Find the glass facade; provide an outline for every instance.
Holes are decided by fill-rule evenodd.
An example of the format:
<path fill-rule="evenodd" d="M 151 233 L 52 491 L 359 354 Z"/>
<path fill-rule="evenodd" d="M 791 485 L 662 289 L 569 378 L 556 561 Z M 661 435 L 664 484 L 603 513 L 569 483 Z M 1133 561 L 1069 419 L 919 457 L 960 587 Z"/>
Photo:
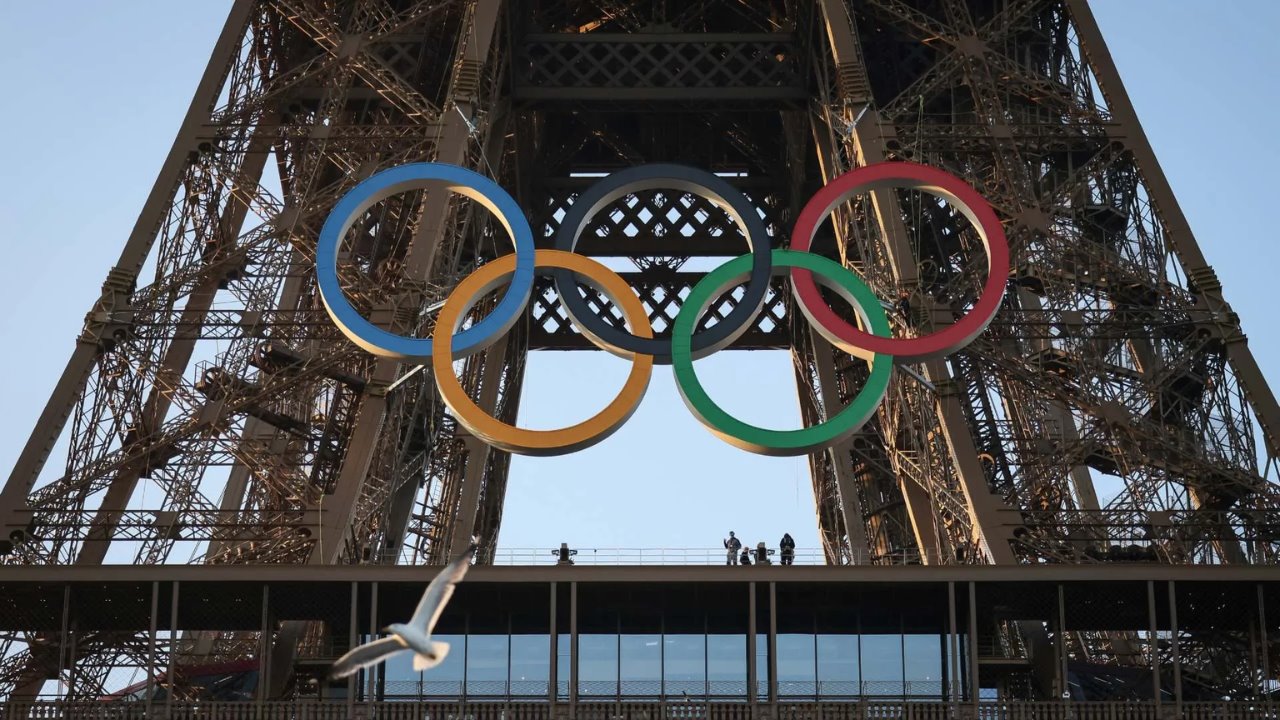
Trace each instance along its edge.
<path fill-rule="evenodd" d="M 707 659 L 707 694 L 713 697 L 745 697 L 747 688 L 747 635 L 709 634 L 706 637 Z M 767 658 L 767 644 L 765 651 Z"/>
<path fill-rule="evenodd" d="M 549 635 L 511 635 L 510 659 L 510 696 L 545 696 L 548 691 L 548 684 L 550 680 Z"/>
<path fill-rule="evenodd" d="M 471 635 L 466 638 L 465 655 L 466 666 L 465 679 L 467 696 L 507 696 L 507 683 L 509 679 L 509 654 L 510 650 L 509 637 L 505 635 Z"/>
<path fill-rule="evenodd" d="M 747 686 L 747 636 L 738 634 L 661 634 L 593 633 L 578 636 L 578 695 L 581 699 L 626 697 L 638 699 L 681 696 L 744 699 Z M 779 633 L 776 637 L 777 696 L 781 699 L 879 697 L 944 698 L 944 635 Z M 546 698 L 550 679 L 550 640 L 548 635 L 514 635 L 471 634 L 435 636 L 452 647 L 444 662 L 424 673 L 412 670 L 412 657 L 406 653 L 389 660 L 384 668 L 382 692 L 385 698 L 508 697 Z M 569 698 L 570 636 L 562 633 L 557 639 L 557 697 Z M 768 698 L 769 643 L 767 633 L 756 637 L 757 694 Z"/>
<path fill-rule="evenodd" d="M 941 622 L 918 613 L 901 611 L 901 597 L 856 595 L 816 596 L 803 586 L 791 594 L 770 595 L 768 586 L 756 586 L 754 598 L 742 585 L 727 585 L 680 598 L 661 588 L 631 589 L 608 598 L 579 595 L 574 603 L 562 586 L 553 606 L 546 595 L 532 595 L 511 615 L 514 598 L 493 598 L 493 606 L 465 617 L 444 618 L 437 639 L 451 644 L 450 652 L 440 666 L 417 673 L 407 653 L 387 663 L 378 682 L 379 694 L 386 699 L 503 698 L 546 699 L 550 693 L 562 700 L 701 698 L 744 701 L 751 694 L 764 701 L 775 695 L 779 700 L 946 699 L 946 638 Z M 575 658 L 577 687 L 571 687 Z M 571 645 L 575 626 L 577 647 Z"/>
<path fill-rule="evenodd" d="M 611 697 L 619 695 L 619 636 L 615 634 L 590 634 L 578 636 L 578 695 L 584 697 L 602 696 Z"/>
<path fill-rule="evenodd" d="M 815 639 L 816 673 L 820 681 L 817 686 L 817 694 L 821 697 L 842 698 L 861 694 L 861 665 L 859 636 L 850 634 L 818 634 Z"/>
<path fill-rule="evenodd" d="M 703 696 L 707 691 L 706 685 L 708 668 L 707 657 L 707 635 L 680 634 L 665 636 L 662 640 L 663 658 L 663 685 L 666 695 L 676 697 L 686 696 Z"/>
<path fill-rule="evenodd" d="M 886 634 L 878 633 L 859 636 L 861 656 L 865 661 L 861 667 L 860 679 L 862 684 L 861 691 L 865 694 L 880 696 L 899 695 L 903 694 L 903 640 L 899 634 Z"/>
<path fill-rule="evenodd" d="M 623 694 L 635 697 L 658 697 L 662 695 L 662 690 L 664 650 L 662 646 L 662 636 L 655 634 L 622 634 L 619 639 L 619 676 Z"/>
<path fill-rule="evenodd" d="M 787 633 L 778 635 L 776 639 L 778 693 L 779 697 L 813 697 L 817 691 L 817 676 L 815 643 L 813 634 L 797 634 Z"/>

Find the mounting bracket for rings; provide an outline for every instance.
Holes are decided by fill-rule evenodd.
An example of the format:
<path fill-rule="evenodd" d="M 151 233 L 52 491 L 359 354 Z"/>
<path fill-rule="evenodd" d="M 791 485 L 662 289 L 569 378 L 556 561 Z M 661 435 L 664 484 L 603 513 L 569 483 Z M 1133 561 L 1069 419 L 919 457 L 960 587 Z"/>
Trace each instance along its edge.
<path fill-rule="evenodd" d="M 649 164 L 618 171 L 593 184 L 573 202 L 562 221 L 555 237 L 555 249 L 572 252 L 595 214 L 616 200 L 643 190 L 668 189 L 699 195 L 714 201 L 725 209 L 743 232 L 752 258 L 743 296 L 727 316 L 693 336 L 693 357 L 699 359 L 726 347 L 754 321 L 765 301 L 772 267 L 770 240 L 765 224 L 757 208 L 744 194 L 722 178 L 707 171 L 676 164 Z M 556 269 L 553 274 L 557 293 L 568 315 L 582 331 L 592 333 L 609 345 L 632 352 L 652 355 L 658 364 L 670 364 L 672 343 L 670 338 L 641 338 L 611 325 L 593 311 L 576 286 L 572 272 Z"/>

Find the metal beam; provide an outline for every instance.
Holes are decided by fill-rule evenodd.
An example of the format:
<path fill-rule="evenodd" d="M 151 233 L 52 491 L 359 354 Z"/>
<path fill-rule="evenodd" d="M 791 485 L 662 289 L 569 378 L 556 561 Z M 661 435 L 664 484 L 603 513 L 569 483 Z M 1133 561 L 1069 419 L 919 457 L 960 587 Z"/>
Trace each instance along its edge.
<path fill-rule="evenodd" d="M 318 542 L 311 557 L 313 563 L 332 564 L 337 561 L 372 460 L 377 439 L 384 423 L 387 397 L 378 395 L 378 389 L 391 383 L 399 373 L 400 362 L 383 359 L 378 361 L 372 380 L 365 394 L 334 493 L 326 502 L 328 509 L 322 515 L 321 537 L 328 547 Z M 435 251 L 444 235 L 449 197 L 445 193 L 427 193 L 418 231 L 405 258 L 406 274 L 411 277 L 429 277 L 433 269 Z M 475 0 L 463 63 L 481 64 L 486 60 L 496 24 L 500 0 Z M 460 110 L 444 114 L 436 161 L 457 164 L 463 161 L 469 146 L 471 129 L 467 117 Z"/>
<path fill-rule="evenodd" d="M 1003 504 L 992 494 L 979 461 L 976 446 L 963 411 L 960 393 L 950 382 L 950 375 L 943 361 L 924 362 L 925 377 L 938 388 L 937 409 L 942 431 L 964 495 L 972 527 L 981 534 L 977 539 L 992 562 L 1013 564 L 1016 560 L 1009 543 L 1012 539 L 1012 529 L 1004 524 L 1000 516 Z M 898 287 L 914 287 L 919 279 L 917 262 L 907 240 L 908 236 L 895 191 L 872 191 L 871 196 L 882 240 Z M 884 162 L 887 146 L 890 140 L 875 108 L 867 103 L 848 110 L 854 119 L 851 138 L 862 165 Z M 846 67 L 862 65 L 860 51 L 845 7 L 834 0 L 821 0 L 827 31 L 836 65 Z M 912 517 L 923 516 L 923 508 L 917 508 Z M 942 317 L 937 311 L 928 313 L 933 317 Z"/>
<path fill-rule="evenodd" d="M 851 557 L 854 564 L 867 561 L 871 554 L 871 548 L 867 536 L 863 510 L 852 468 L 853 441 L 852 437 L 826 450 L 837 482 L 840 504 Z M 825 415 L 828 419 L 844 407 L 839 395 L 833 356 L 830 352 L 822 351 L 827 342 L 810 327 L 810 333 L 814 350 L 814 364 L 818 374 L 818 382 Z"/>
<path fill-rule="evenodd" d="M 1124 129 L 1123 143 L 1133 155 L 1164 228 L 1164 239 L 1177 255 L 1189 278 L 1194 280 L 1204 302 L 1213 314 L 1215 332 L 1226 342 L 1227 354 L 1238 375 L 1263 432 L 1268 451 L 1272 457 L 1280 454 L 1280 406 L 1248 346 L 1237 316 L 1223 297 L 1222 289 L 1198 244 L 1168 180 L 1142 127 L 1095 19 L 1086 0 L 1065 0 L 1084 53 L 1106 99 L 1108 110 Z"/>
<path fill-rule="evenodd" d="M 221 89 L 240 48 L 241 41 L 257 4 L 256 0 L 235 0 L 175 140 L 120 256 L 103 289 L 103 303 L 113 307 L 117 293 L 128 293 L 152 246 L 186 168 L 199 145 L 199 136 L 209 122 Z M 76 347 L 23 449 L 0 494 L 0 527 L 25 527 L 28 521 L 23 517 L 27 496 L 36 481 L 53 446 L 61 435 L 74 404 L 83 391 L 98 353 L 98 340 L 87 328 L 77 340 Z"/>

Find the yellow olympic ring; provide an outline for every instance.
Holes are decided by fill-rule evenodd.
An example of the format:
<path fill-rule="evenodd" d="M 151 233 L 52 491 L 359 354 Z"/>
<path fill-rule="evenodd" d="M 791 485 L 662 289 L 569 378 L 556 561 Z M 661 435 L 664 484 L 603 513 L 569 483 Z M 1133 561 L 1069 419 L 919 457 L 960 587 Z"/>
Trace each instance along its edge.
<path fill-rule="evenodd" d="M 486 293 L 502 284 L 516 271 L 516 255 L 506 255 L 484 265 L 460 282 L 451 293 L 439 313 L 432 343 L 432 367 L 442 399 L 460 424 L 475 436 L 490 445 L 514 453 L 538 456 L 558 455 L 587 448 L 607 438 L 627 421 L 637 408 L 647 389 L 654 364 L 653 355 L 636 355 L 589 335 L 593 342 L 614 354 L 632 360 L 632 369 L 619 395 L 600 412 L 583 422 L 557 430 L 536 430 L 519 428 L 501 421 L 479 407 L 464 390 L 453 369 L 453 338 L 467 313 Z M 632 335 L 651 339 L 653 331 L 646 311 L 626 281 L 600 263 L 575 253 L 553 250 L 536 250 L 534 268 L 560 268 L 574 272 L 577 279 L 602 293 L 620 309 Z"/>

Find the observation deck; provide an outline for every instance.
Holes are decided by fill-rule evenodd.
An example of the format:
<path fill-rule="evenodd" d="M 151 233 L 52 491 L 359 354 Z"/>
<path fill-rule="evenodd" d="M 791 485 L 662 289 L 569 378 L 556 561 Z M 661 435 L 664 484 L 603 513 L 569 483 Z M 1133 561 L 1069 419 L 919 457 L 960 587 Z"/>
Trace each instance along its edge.
<path fill-rule="evenodd" d="M 1270 653 L 1260 651 L 1280 641 L 1280 570 L 1266 567 L 1183 567 L 1153 564 L 1008 566 L 824 566 L 808 564 L 817 554 L 798 550 L 795 566 L 724 567 L 724 552 L 676 553 L 582 551 L 571 565 L 533 565 L 558 559 L 549 550 L 498 553 L 493 566 L 476 566 L 459 587 L 436 631 L 453 649 L 443 665 L 418 674 L 402 658 L 345 682 L 324 679 L 332 660 L 385 625 L 408 617 L 436 569 L 410 566 L 133 566 L 9 567 L 0 571 L 5 591 L 0 627 L 29 632 L 35 643 L 81 673 L 110 662 L 101 698 L 68 702 L 47 682 L 43 696 L 0 705 L 0 717 L 120 717 L 249 718 L 444 717 L 611 720 L 914 717 L 1049 718 L 1264 717 L 1270 706 Z M 1193 631 L 1257 648 L 1248 667 L 1216 667 L 1212 648 L 1183 641 Z M 134 638 L 133 659 L 95 655 L 93 642 L 106 634 Z M 275 643 L 288 625 L 308 627 L 296 656 L 282 661 Z M 199 655 L 212 635 L 240 640 L 236 658 Z M 167 676 L 201 688 L 199 700 L 168 696 Z M 605 564 L 606 558 L 657 560 L 668 564 Z"/>

